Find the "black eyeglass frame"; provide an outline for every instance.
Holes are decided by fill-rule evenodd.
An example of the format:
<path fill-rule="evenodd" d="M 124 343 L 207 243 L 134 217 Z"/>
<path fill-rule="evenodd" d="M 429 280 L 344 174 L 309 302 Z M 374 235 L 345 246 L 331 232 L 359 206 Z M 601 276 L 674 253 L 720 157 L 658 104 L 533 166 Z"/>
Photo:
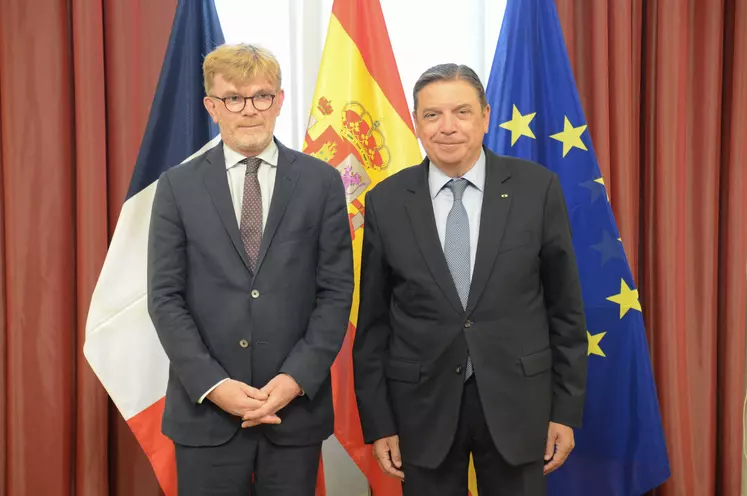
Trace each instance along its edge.
<path fill-rule="evenodd" d="M 230 95 L 226 97 L 219 97 L 211 95 L 207 95 L 211 98 L 214 98 L 222 101 L 225 107 L 229 112 L 236 113 L 242 112 L 246 108 L 246 104 L 247 100 L 251 100 L 253 106 L 256 110 L 261 112 L 268 110 L 273 106 L 275 97 L 278 96 L 275 94 L 260 94 L 248 97 L 244 97 L 240 95 Z M 230 98 L 237 98 L 235 97 L 243 98 L 243 104 L 241 108 L 237 110 L 231 110 L 228 106 L 226 100 Z M 266 107 L 260 108 L 256 106 L 255 98 L 261 98 L 270 97 L 270 103 Z"/>

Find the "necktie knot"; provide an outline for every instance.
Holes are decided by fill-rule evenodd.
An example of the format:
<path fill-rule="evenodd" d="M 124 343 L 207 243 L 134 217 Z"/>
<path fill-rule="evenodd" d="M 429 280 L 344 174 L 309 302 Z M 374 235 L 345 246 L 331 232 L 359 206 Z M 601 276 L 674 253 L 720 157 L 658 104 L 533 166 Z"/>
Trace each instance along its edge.
<path fill-rule="evenodd" d="M 447 187 L 452 190 L 454 197 L 454 201 L 461 201 L 464 193 L 466 189 L 469 184 L 469 181 L 463 178 L 460 178 L 451 180 L 447 183 Z"/>
<path fill-rule="evenodd" d="M 257 174 L 257 173 L 262 161 L 259 157 L 249 157 L 242 160 L 242 162 L 246 164 L 246 174 Z"/>

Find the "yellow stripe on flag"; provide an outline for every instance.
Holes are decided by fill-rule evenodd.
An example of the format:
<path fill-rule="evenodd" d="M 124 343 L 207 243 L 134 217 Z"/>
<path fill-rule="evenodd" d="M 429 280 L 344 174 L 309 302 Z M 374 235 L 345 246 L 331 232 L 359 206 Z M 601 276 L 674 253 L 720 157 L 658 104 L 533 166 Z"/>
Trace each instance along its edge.
<path fill-rule="evenodd" d="M 470 496 L 478 496 L 477 488 L 477 484 L 476 473 L 474 467 L 474 460 L 471 454 L 470 457 L 469 472 L 468 485 Z"/>

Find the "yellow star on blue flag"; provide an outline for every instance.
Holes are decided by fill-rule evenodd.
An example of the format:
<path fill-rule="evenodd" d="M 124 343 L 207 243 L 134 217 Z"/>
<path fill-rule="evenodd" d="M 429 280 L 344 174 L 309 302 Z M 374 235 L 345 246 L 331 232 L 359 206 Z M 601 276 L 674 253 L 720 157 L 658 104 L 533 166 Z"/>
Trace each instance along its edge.
<path fill-rule="evenodd" d="M 627 284 L 624 279 L 621 279 L 620 289 L 620 293 L 606 298 L 610 301 L 620 305 L 620 319 L 622 319 L 629 310 L 637 310 L 641 313 L 642 309 L 638 297 L 638 291 L 635 289 L 631 289 Z"/>
<path fill-rule="evenodd" d="M 576 127 L 572 126 L 567 116 L 564 119 L 564 127 L 563 131 L 552 135 L 550 137 L 563 143 L 563 157 L 565 157 L 572 148 L 575 147 L 587 152 L 587 148 L 582 139 L 581 136 L 588 126 L 584 125 Z"/>
<path fill-rule="evenodd" d="M 602 357 L 606 357 L 600 346 L 601 339 L 606 335 L 606 332 L 603 332 L 593 335 L 587 330 L 588 348 L 587 356 L 594 354 Z"/>
<path fill-rule="evenodd" d="M 500 127 L 511 131 L 511 142 L 512 147 L 520 137 L 525 136 L 534 139 L 536 139 L 529 125 L 533 118 L 535 117 L 536 113 L 531 113 L 526 115 L 522 115 L 517 108 L 516 105 L 513 105 L 512 114 L 512 120 L 501 123 Z"/>

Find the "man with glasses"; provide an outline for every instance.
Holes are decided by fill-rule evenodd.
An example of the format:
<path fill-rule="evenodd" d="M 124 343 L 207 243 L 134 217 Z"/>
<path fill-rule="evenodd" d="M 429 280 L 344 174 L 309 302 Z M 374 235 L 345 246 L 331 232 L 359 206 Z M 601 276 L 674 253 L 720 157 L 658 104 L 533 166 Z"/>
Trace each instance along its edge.
<path fill-rule="evenodd" d="M 322 161 L 289 149 L 274 138 L 274 126 L 284 101 L 279 63 L 268 51 L 252 45 L 221 46 L 204 58 L 205 108 L 220 128 L 222 143 L 188 163 L 170 169 L 159 178 L 153 206 L 148 249 L 148 310 L 171 365 L 161 430 L 175 442 L 179 495 L 314 495 L 322 441 L 332 434 L 334 421 L 329 370 L 342 344 L 346 332 L 353 293 L 352 245 L 344 188 L 338 172 Z"/>

